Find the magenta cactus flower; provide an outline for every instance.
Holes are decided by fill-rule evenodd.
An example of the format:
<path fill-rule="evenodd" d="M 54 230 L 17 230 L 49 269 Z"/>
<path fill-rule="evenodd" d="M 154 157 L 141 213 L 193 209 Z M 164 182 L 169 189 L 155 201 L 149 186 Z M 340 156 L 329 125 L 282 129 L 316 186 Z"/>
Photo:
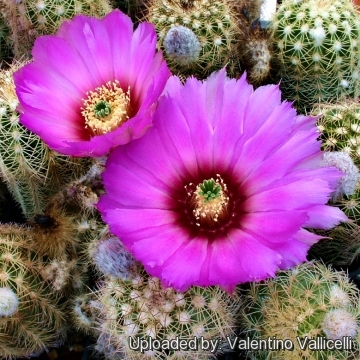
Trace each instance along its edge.
<path fill-rule="evenodd" d="M 129 142 L 142 136 L 152 124 L 152 118 L 158 99 L 164 88 L 170 74 L 161 52 L 156 53 L 156 34 L 153 25 L 142 22 L 134 32 L 131 19 L 116 9 L 101 20 L 80 15 L 63 23 L 56 35 L 44 36 L 37 39 L 32 52 L 34 61 L 20 69 L 14 76 L 17 94 L 20 102 L 20 122 L 33 132 L 40 136 L 49 147 L 61 153 L 76 156 L 102 156 L 115 147 Z"/>
<path fill-rule="evenodd" d="M 273 276 L 277 270 L 292 267 L 306 260 L 307 250 L 321 238 L 304 228 L 329 229 L 347 218 L 338 208 L 325 205 L 343 173 L 333 167 L 319 167 L 322 157 L 315 118 L 297 115 L 290 102 L 282 102 L 279 87 L 271 84 L 254 90 L 243 75 L 240 80 L 228 80 L 223 70 L 211 75 L 204 83 L 190 77 L 183 87 L 178 77 L 171 77 L 154 116 L 154 126 L 140 139 L 114 151 L 109 157 L 103 177 L 106 192 L 97 205 L 112 232 L 116 234 L 152 276 L 160 277 L 164 284 L 183 291 L 193 285 L 201 286 L 218 285 L 231 292 L 237 284 L 249 281 L 256 281 Z"/>

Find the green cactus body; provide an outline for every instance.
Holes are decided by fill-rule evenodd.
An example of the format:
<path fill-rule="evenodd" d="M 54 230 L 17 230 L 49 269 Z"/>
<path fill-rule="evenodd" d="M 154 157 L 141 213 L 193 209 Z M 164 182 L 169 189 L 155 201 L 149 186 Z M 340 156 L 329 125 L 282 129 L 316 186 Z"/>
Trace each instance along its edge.
<path fill-rule="evenodd" d="M 10 359 L 23 356 L 33 356 L 44 351 L 50 346 L 60 345 L 63 340 L 64 322 L 64 315 L 59 305 L 60 297 L 44 282 L 39 270 L 42 266 L 41 259 L 31 249 L 29 233 L 25 235 L 26 229 L 20 227 L 1 225 L 0 230 L 0 289 L 9 289 L 18 299 L 18 307 L 7 314 L 1 311 L 1 300 L 0 304 L 0 358 Z"/>
<path fill-rule="evenodd" d="M 0 176 L 6 183 L 11 193 L 15 199 L 20 205 L 24 215 L 30 217 L 35 214 L 41 212 L 44 207 L 44 196 L 39 185 L 44 183 L 48 172 L 51 160 L 51 153 L 39 137 L 31 133 L 19 123 L 19 115 L 16 110 L 18 102 L 14 89 L 12 74 L 15 69 L 14 67 L 10 70 L 5 70 L 0 73 Z"/>
<path fill-rule="evenodd" d="M 9 70 L 0 71 L 0 177 L 6 184 L 13 197 L 19 205 L 26 219 L 31 221 L 36 214 L 42 214 L 47 206 L 47 197 L 56 192 L 62 184 L 85 172 L 90 162 L 86 159 L 78 159 L 60 155 L 49 149 L 38 136 L 28 131 L 24 126 L 19 123 L 19 114 L 16 109 L 19 102 L 15 93 L 12 75 L 22 64 L 18 63 L 11 66 Z"/>
<path fill-rule="evenodd" d="M 148 11 L 145 20 L 154 24 L 158 35 L 158 47 L 164 51 L 165 57 L 172 72 L 178 75 L 188 76 L 193 75 L 199 78 L 205 78 L 212 72 L 228 65 L 228 71 L 230 76 L 235 75 L 237 65 L 233 60 L 233 54 L 235 50 L 237 29 L 234 9 L 228 0 L 198 0 L 180 1 L 176 2 L 168 0 L 153 0 L 147 5 Z M 174 27 L 180 27 L 179 31 L 179 35 L 175 33 L 167 42 L 169 46 L 165 46 L 165 40 L 169 31 Z M 187 28 L 193 35 L 190 37 L 185 34 L 181 38 L 183 27 Z M 188 44 L 184 44 L 182 39 L 187 39 Z"/>
<path fill-rule="evenodd" d="M 322 115 L 318 121 L 317 126 L 319 130 L 322 143 L 322 149 L 325 151 L 340 151 L 348 153 L 357 167 L 360 167 L 360 107 L 358 103 L 354 101 L 346 101 L 336 104 L 324 104 L 318 107 L 312 108 L 311 115 Z M 353 194 L 349 196 L 344 196 L 336 201 L 334 205 L 339 206 L 353 222 L 354 221 L 360 226 L 360 183 L 358 183 Z"/>
<path fill-rule="evenodd" d="M 290 100 L 296 100 L 296 106 L 301 112 L 317 103 L 338 100 L 345 97 L 355 97 L 359 94 L 360 62 L 359 50 L 360 42 L 360 17 L 350 0 L 307 0 L 301 1 L 285 0 L 276 13 L 273 23 L 273 37 L 281 65 L 281 73 L 282 77 L 281 86 L 284 98 Z"/>
<path fill-rule="evenodd" d="M 26 0 L 24 3 L 24 14 L 33 28 L 36 29 L 39 34 L 50 34 L 55 32 L 64 20 L 73 18 L 77 14 L 84 14 L 86 15 L 100 17 L 111 11 L 111 8 L 107 0 L 94 1 L 88 0 Z"/>
<path fill-rule="evenodd" d="M 112 359 L 117 354 L 123 354 L 125 358 L 130 360 L 143 359 L 145 355 L 155 359 L 207 359 L 215 354 L 200 348 L 183 350 L 159 349 L 145 349 L 143 353 L 135 349 L 129 342 L 129 336 L 135 341 L 138 339 L 153 339 L 160 340 L 184 339 L 187 341 L 202 337 L 208 340 L 234 335 L 235 318 L 236 312 L 240 305 L 239 297 L 229 295 L 217 287 L 193 287 L 185 293 L 179 293 L 171 288 L 163 288 L 157 278 L 151 278 L 143 271 L 139 271 L 131 281 L 123 281 L 113 278 L 104 282 L 99 291 L 98 298 L 103 307 L 103 311 L 98 327 L 100 333 L 99 342 L 99 348 Z M 106 337 L 108 345 L 104 347 L 103 341 Z"/>
<path fill-rule="evenodd" d="M 257 340 L 270 338 L 283 339 L 289 339 L 294 345 L 292 350 L 285 350 L 277 351 L 276 348 L 259 351 L 252 350 L 253 357 L 257 359 L 296 360 L 310 359 L 325 360 L 355 359 L 359 358 L 359 345 L 360 337 L 359 332 L 360 310 L 357 287 L 352 284 L 344 273 L 333 271 L 320 263 L 305 263 L 292 270 L 279 272 L 275 279 L 270 279 L 264 283 L 253 283 L 247 294 L 248 301 L 241 314 L 245 335 Z M 326 340 L 342 339 L 345 335 L 353 339 L 348 349 L 323 349 L 313 350 L 310 346 L 302 349 L 298 340 L 304 342 L 305 337 L 313 340 L 319 338 Z"/>
<path fill-rule="evenodd" d="M 15 59 L 23 59 L 25 54 L 29 56 L 35 38 L 42 35 L 55 33 L 64 20 L 71 19 L 78 14 L 82 14 L 90 16 L 101 17 L 111 11 L 111 8 L 108 0 L 101 0 L 97 1 L 87 0 L 26 0 L 20 1 L 4 0 L 4 16 L 11 30 Z"/>
<path fill-rule="evenodd" d="M 321 117 L 318 121 L 317 126 L 321 134 L 320 138 L 322 141 L 322 149 L 326 151 L 343 151 L 348 152 L 357 166 L 360 167 L 360 105 L 356 102 L 345 101 L 337 104 L 322 104 L 321 106 L 313 108 L 311 112 L 312 115 L 321 115 Z"/>

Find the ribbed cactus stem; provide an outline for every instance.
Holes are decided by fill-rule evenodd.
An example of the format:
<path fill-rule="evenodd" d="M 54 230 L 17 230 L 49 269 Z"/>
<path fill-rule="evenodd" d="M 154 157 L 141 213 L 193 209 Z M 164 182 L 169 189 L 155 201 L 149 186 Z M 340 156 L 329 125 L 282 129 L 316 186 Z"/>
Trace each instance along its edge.
<path fill-rule="evenodd" d="M 247 302 L 241 313 L 243 328 L 247 336 L 256 341 L 269 338 L 288 339 L 292 342 L 294 348 L 290 351 L 283 349 L 278 352 L 276 348 L 255 349 L 251 350 L 251 356 L 256 359 L 287 360 L 349 359 L 358 357 L 360 343 L 358 333 L 360 321 L 359 291 L 355 285 L 351 283 L 345 273 L 335 271 L 320 263 L 305 263 L 292 270 L 278 272 L 276 278 L 268 280 L 264 283 L 253 283 L 247 293 Z M 309 340 L 318 338 L 322 341 L 341 339 L 346 336 L 350 337 L 351 346 L 339 349 L 323 347 L 300 346 L 300 341 L 305 345 L 306 336 Z"/>
<path fill-rule="evenodd" d="M 229 75 L 235 75 L 235 64 L 232 57 L 235 50 L 237 29 L 234 6 L 230 1 L 224 0 L 219 1 L 209 0 L 174 1 L 166 0 L 151 0 L 147 5 L 147 14 L 144 20 L 154 23 L 158 37 L 158 47 L 163 50 L 170 69 L 176 74 L 187 76 L 193 75 L 199 78 L 205 78 L 212 72 L 228 65 Z"/>
<path fill-rule="evenodd" d="M 206 339 L 213 339 L 234 335 L 235 315 L 241 303 L 239 297 L 235 295 L 232 297 L 217 287 L 193 287 L 185 293 L 178 293 L 174 289 L 163 287 L 158 278 L 148 276 L 143 270 L 139 270 L 137 274 L 132 280 L 126 281 L 113 278 L 105 280 L 98 292 L 98 299 L 102 305 L 102 309 L 97 328 L 100 334 L 97 348 L 110 358 L 114 358 L 122 353 L 123 358 L 135 360 L 150 356 L 154 358 L 181 359 L 186 356 L 192 359 L 208 359 L 211 354 L 210 349 L 196 348 L 187 350 L 186 354 L 180 349 L 167 350 L 159 348 L 155 349 L 146 349 L 142 352 L 136 350 L 130 340 L 155 338 L 160 341 L 179 338 L 188 341 L 192 340 L 196 337 L 202 337 Z M 103 343 L 107 338 L 107 344 Z"/>
<path fill-rule="evenodd" d="M 302 1 L 284 0 L 276 13 L 273 24 L 273 36 L 280 62 L 282 79 L 281 86 L 285 99 L 296 100 L 296 105 L 300 111 L 308 110 L 316 103 L 334 101 L 347 97 L 356 97 L 359 93 L 360 65 L 359 51 L 360 41 L 360 20 L 359 13 L 355 10 L 351 0 L 306 0 Z"/>

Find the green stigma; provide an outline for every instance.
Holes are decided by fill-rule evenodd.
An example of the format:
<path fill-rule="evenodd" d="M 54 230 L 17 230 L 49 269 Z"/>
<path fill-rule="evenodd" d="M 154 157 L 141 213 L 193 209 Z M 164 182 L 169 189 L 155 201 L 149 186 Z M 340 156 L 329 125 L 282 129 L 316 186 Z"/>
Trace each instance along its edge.
<path fill-rule="evenodd" d="M 110 114 L 111 110 L 110 104 L 108 102 L 101 100 L 94 106 L 94 113 L 97 118 L 104 118 Z"/>
<path fill-rule="evenodd" d="M 217 184 L 216 185 L 215 181 L 212 179 L 208 180 L 204 180 L 203 183 L 199 184 L 199 188 L 202 190 L 197 193 L 200 195 L 204 197 L 206 202 L 210 201 L 220 196 L 221 187 Z"/>

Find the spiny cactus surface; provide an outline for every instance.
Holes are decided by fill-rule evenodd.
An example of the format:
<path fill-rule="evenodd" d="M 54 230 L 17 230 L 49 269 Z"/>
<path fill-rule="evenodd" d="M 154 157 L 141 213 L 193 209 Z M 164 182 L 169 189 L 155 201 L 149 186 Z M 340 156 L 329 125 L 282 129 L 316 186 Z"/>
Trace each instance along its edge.
<path fill-rule="evenodd" d="M 280 62 L 282 79 L 281 86 L 284 98 L 290 100 L 296 100 L 296 106 L 301 111 L 307 110 L 315 104 L 321 102 L 336 101 L 345 97 L 356 97 L 359 93 L 360 65 L 360 15 L 355 9 L 351 0 L 307 0 L 301 1 L 285 0 L 277 10 L 273 24 L 273 37 Z"/>
<path fill-rule="evenodd" d="M 263 283 L 253 283 L 247 294 L 248 304 L 242 309 L 242 321 L 244 333 L 252 339 L 289 339 L 293 345 L 292 349 L 280 348 L 280 345 L 251 351 L 254 358 L 283 360 L 300 360 L 311 359 L 322 360 L 355 359 L 359 358 L 359 331 L 360 319 L 359 292 L 355 285 L 351 283 L 344 273 L 334 271 L 320 263 L 305 263 L 292 270 L 278 272 L 276 279 L 271 279 Z M 350 341 L 342 344 L 342 348 L 332 349 L 326 346 L 319 348 L 315 341 L 325 342 L 329 340 Z M 312 341 L 302 348 L 301 344 L 305 344 L 307 340 Z"/>
<path fill-rule="evenodd" d="M 103 306 L 102 315 L 98 327 L 100 334 L 99 340 L 102 345 L 104 338 L 108 338 L 108 345 L 99 347 L 110 357 L 122 354 L 126 359 L 135 360 L 150 356 L 155 359 L 207 359 L 215 354 L 208 349 L 198 347 L 190 349 L 174 349 L 162 347 L 152 348 L 141 348 L 136 345 L 143 339 L 150 339 L 164 342 L 179 339 L 196 342 L 201 339 L 210 340 L 234 335 L 236 312 L 240 305 L 240 299 L 236 296 L 231 296 L 217 287 L 193 287 L 185 293 L 179 293 L 171 288 L 163 288 L 157 278 L 149 277 L 142 269 L 133 275 L 131 282 L 113 278 L 106 280 L 99 290 L 98 299 Z"/>
<path fill-rule="evenodd" d="M 41 269 L 43 265 L 41 259 L 32 249 L 30 232 L 26 234 L 26 229 L 20 227 L 1 225 L 0 232 L 0 357 L 6 359 L 12 359 L 23 356 L 33 356 L 44 351 L 49 347 L 60 345 L 63 340 L 64 322 L 64 316 L 60 304 L 60 297 L 43 279 L 41 275 Z M 8 293 L 4 301 L 4 291 Z"/>
<path fill-rule="evenodd" d="M 158 37 L 158 47 L 163 50 L 170 69 L 176 74 L 187 76 L 193 75 L 199 78 L 206 78 L 210 73 L 227 65 L 230 76 L 235 76 L 237 62 L 233 57 L 236 46 L 236 36 L 238 32 L 233 5 L 227 0 L 216 1 L 212 0 L 192 0 L 184 1 L 152 0 L 147 5 L 147 14 L 144 20 L 154 23 Z"/>

